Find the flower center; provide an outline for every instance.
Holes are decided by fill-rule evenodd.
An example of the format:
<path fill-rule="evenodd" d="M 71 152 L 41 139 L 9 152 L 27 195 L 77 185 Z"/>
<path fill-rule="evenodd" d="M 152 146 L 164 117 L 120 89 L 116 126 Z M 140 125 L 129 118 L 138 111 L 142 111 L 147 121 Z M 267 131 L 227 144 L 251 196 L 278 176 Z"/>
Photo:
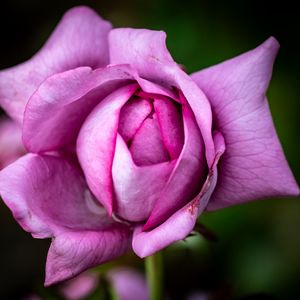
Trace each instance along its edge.
<path fill-rule="evenodd" d="M 172 160 L 178 158 L 182 148 L 184 139 L 181 108 L 180 105 L 174 101 L 166 97 L 162 98 L 158 96 L 154 97 L 143 94 L 143 98 L 135 95 L 122 107 L 120 115 L 118 131 L 126 143 L 135 164 L 141 166 L 156 164 Z"/>

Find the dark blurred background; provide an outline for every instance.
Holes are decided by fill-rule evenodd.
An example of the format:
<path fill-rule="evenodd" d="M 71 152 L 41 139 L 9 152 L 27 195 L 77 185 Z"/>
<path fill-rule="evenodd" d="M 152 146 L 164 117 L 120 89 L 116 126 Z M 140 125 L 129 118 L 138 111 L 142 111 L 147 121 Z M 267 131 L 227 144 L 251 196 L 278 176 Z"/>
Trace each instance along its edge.
<path fill-rule="evenodd" d="M 300 179 L 300 161 L 298 157 L 300 148 L 299 132 L 300 128 L 299 41 L 299 10 L 288 1 L 274 2 L 269 6 L 261 1 L 188 1 L 156 0 L 148 1 L 136 0 L 84 1 L 58 0 L 46 1 L 31 0 L 23 1 L 9 0 L 0 4 L 0 69 L 14 65 L 30 58 L 43 44 L 65 11 L 75 5 L 84 4 L 92 7 L 117 27 L 141 27 L 166 31 L 168 36 L 167 42 L 171 53 L 176 61 L 186 66 L 188 73 L 219 62 L 255 47 L 271 35 L 275 36 L 282 46 L 274 70 L 273 78 L 268 93 L 270 105 L 277 130 L 288 160 L 299 183 Z M 170 299 L 184 299 L 188 293 L 197 290 L 209 293 L 216 299 L 300 299 L 300 204 L 299 199 L 276 199 L 260 201 L 207 214 L 201 217 L 201 221 L 218 236 L 218 242 L 208 242 L 199 236 L 194 236 L 171 247 L 164 252 L 165 262 L 165 280 Z M 43 299 L 54 299 L 49 296 L 52 290 L 43 288 L 44 266 L 49 241 L 32 239 L 30 235 L 21 230 L 6 207 L 0 202 L 0 299 L 20 299 L 32 292 L 43 294 Z M 130 255 L 119 261 L 124 264 L 133 262 L 137 267 L 141 267 L 141 260 Z"/>

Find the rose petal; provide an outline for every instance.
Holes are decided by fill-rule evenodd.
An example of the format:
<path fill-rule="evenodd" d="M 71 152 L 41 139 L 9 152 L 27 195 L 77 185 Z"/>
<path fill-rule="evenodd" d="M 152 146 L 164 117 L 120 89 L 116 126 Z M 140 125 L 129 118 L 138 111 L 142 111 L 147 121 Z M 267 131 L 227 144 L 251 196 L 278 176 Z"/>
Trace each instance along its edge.
<path fill-rule="evenodd" d="M 154 31 L 142 29 L 136 29 L 123 28 L 111 30 L 109 34 L 109 42 L 110 60 L 112 64 L 128 63 L 136 69 L 141 77 L 151 80 L 170 89 L 174 86 L 181 90 L 189 103 L 194 113 L 205 144 L 206 155 L 209 166 L 211 166 L 215 155 L 214 150 L 214 146 L 211 131 L 212 121 L 211 108 L 208 100 L 201 90 L 186 73 L 185 74 L 173 60 L 167 49 L 165 44 L 166 34 L 161 31 Z"/>
<path fill-rule="evenodd" d="M 24 108 L 29 98 L 42 81 L 53 74 L 81 66 L 89 66 L 93 68 L 104 66 L 108 64 L 108 48 L 107 35 L 111 28 L 110 23 L 102 19 L 90 8 L 81 6 L 70 9 L 64 16 L 49 39 L 40 51 L 28 61 L 15 67 L 4 70 L 0 72 L 0 104 L 9 115 L 15 120 L 22 122 Z"/>
<path fill-rule="evenodd" d="M 138 130 L 133 138 L 132 142 L 130 146 L 130 150 L 132 157 L 137 166 L 150 165 L 160 163 L 167 161 L 169 161 L 169 156 L 168 152 L 163 143 L 157 119 L 155 114 L 153 114 L 152 118 L 148 117 L 142 124 Z"/>
<path fill-rule="evenodd" d="M 199 191 L 204 181 L 204 176 L 207 165 L 205 161 L 204 147 L 202 138 L 194 116 L 186 100 L 182 96 L 183 127 L 184 125 L 184 146 L 170 177 L 162 193 L 156 202 L 150 217 L 149 218 L 143 229 L 148 230 L 153 228 L 163 222 L 179 209 L 189 202 Z"/>
<path fill-rule="evenodd" d="M 66 232 L 59 235 L 52 241 L 48 254 L 46 266 L 46 272 L 45 287 L 64 280 L 69 279 L 75 276 L 89 268 L 93 267 L 124 254 L 130 247 L 130 233 L 126 227 L 116 224 L 110 228 L 100 231 L 86 231 Z"/>
<path fill-rule="evenodd" d="M 112 170 L 113 181 L 116 199 L 116 206 L 115 211 L 117 215 L 127 220 L 134 221 L 142 221 L 147 219 L 153 209 L 155 201 L 157 200 L 169 177 L 175 165 L 176 161 L 162 163 L 149 166 L 137 166 L 133 161 L 130 153 L 124 141 L 119 134 L 117 137 L 116 147 Z"/>
<path fill-rule="evenodd" d="M 171 159 L 177 159 L 181 152 L 184 142 L 184 137 L 183 122 L 182 117 L 179 111 L 180 108 L 177 108 L 174 103 L 167 99 L 162 100 L 160 99 L 155 99 L 154 106 L 159 124 L 159 126 L 165 147 L 167 148 Z"/>
<path fill-rule="evenodd" d="M 22 142 L 21 133 L 21 129 L 19 125 L 11 120 L 2 116 L 0 119 L 0 170 L 11 163 L 24 154 L 25 154 L 25 150 Z"/>
<path fill-rule="evenodd" d="M 85 182 L 83 175 L 79 169 L 74 165 L 62 158 L 52 156 L 27 154 L 0 172 L 0 194 L 3 200 L 11 210 L 15 218 L 24 229 L 29 232 L 35 237 L 40 238 L 51 237 L 61 232 L 69 230 L 98 229 L 109 225 L 113 222 L 106 218 L 104 218 L 105 212 L 103 208 L 93 208 L 96 206 Z"/>
<path fill-rule="evenodd" d="M 178 96 L 173 90 L 166 88 L 165 87 L 155 83 L 147 80 L 138 76 L 138 74 L 136 74 L 135 77 L 137 81 L 142 89 L 142 91 L 148 94 L 149 95 L 151 95 L 151 98 L 156 98 L 154 97 L 160 96 L 167 97 L 173 99 L 178 102 L 181 102 L 178 100 Z"/>
<path fill-rule="evenodd" d="M 37 238 L 54 237 L 48 255 L 46 271 L 46 286 L 70 278 L 86 269 L 123 254 L 128 248 L 130 241 L 130 230 L 123 225 L 116 224 L 107 215 L 104 209 L 96 205 L 87 187 L 81 172 L 78 168 L 60 157 L 46 156 L 40 156 L 32 154 L 27 154 L 0 172 L 0 194 L 6 204 L 12 211 L 15 218 L 23 228 Z"/>
<path fill-rule="evenodd" d="M 107 276 L 113 288 L 117 295 L 119 300 L 149 300 L 149 291 L 145 277 L 140 273 L 134 269 L 126 268 L 114 268 L 108 272 Z"/>
<path fill-rule="evenodd" d="M 137 226 L 134 232 L 132 245 L 135 253 L 142 258 L 149 256 L 175 242 L 184 239 L 193 229 L 199 215 L 203 212 L 207 205 L 213 191 L 216 185 L 218 175 L 217 174 L 217 165 L 220 158 L 225 149 L 224 139 L 220 133 L 216 132 L 214 135 L 214 139 L 216 152 L 216 157 L 207 177 L 206 181 L 198 195 L 184 207 L 177 211 L 162 224 L 150 231 L 143 231 L 142 226 Z"/>
<path fill-rule="evenodd" d="M 122 107 L 120 115 L 118 131 L 126 142 L 132 139 L 143 122 L 146 118 L 152 111 L 152 105 L 150 101 L 146 99 L 140 98 L 134 98 L 130 100 Z"/>
<path fill-rule="evenodd" d="M 81 128 L 77 141 L 77 154 L 82 168 L 86 177 L 87 182 L 92 192 L 103 205 L 111 216 L 112 213 L 114 193 L 111 173 L 114 154 L 116 138 L 118 127 L 120 111 L 122 107 L 130 98 L 134 93 L 138 87 L 137 84 L 132 84 L 119 89 L 112 93 L 96 106 L 89 116 L 87 118 Z"/>
<path fill-rule="evenodd" d="M 92 294 L 97 288 L 99 283 L 99 274 L 95 273 L 97 272 L 87 271 L 74 278 L 67 281 L 62 284 L 59 289 L 60 294 L 67 300 L 81 300 L 86 298 Z"/>
<path fill-rule="evenodd" d="M 78 68 L 54 75 L 45 80 L 30 99 L 26 107 L 23 126 L 23 139 L 26 146 L 29 151 L 37 153 L 58 149 L 64 146 L 67 146 L 75 142 L 79 131 L 84 120 L 94 107 L 105 97 L 113 91 L 126 84 L 134 78 L 130 74 L 130 67 L 122 65 L 101 69 L 97 69 L 93 71 L 88 67 L 82 67 Z"/>
<path fill-rule="evenodd" d="M 212 104 L 216 128 L 222 132 L 226 141 L 226 151 L 221 163 L 218 184 L 208 208 L 212 210 L 264 197 L 299 195 L 299 189 L 286 160 L 275 130 L 265 95 L 271 76 L 273 63 L 279 47 L 278 43 L 274 38 L 270 38 L 259 47 L 242 55 L 215 66 L 196 73 L 192 77 L 205 92 Z"/>

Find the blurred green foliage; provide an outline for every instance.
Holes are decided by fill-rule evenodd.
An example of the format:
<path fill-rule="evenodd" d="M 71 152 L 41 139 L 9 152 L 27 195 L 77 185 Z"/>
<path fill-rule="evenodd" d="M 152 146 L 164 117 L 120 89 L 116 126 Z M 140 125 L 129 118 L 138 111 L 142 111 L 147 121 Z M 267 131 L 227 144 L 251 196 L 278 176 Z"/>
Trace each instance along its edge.
<path fill-rule="evenodd" d="M 300 161 L 298 157 L 300 148 L 299 129 L 300 96 L 299 75 L 300 64 L 298 55 L 299 19 L 296 8 L 288 1 L 270 6 L 263 5 L 262 1 L 174 1 L 168 0 L 136 1 L 39 1 L 35 0 L 21 1 L 14 0 L 1 5 L 0 28 L 1 41 L 0 64 L 1 69 L 26 60 L 38 50 L 54 27 L 65 10 L 77 4 L 87 4 L 94 8 L 105 18 L 111 20 L 116 27 L 140 27 L 167 31 L 167 44 L 176 61 L 186 66 L 189 73 L 219 62 L 255 47 L 271 35 L 278 39 L 282 47 L 274 69 L 274 74 L 268 94 L 271 109 L 276 127 L 288 160 L 299 183 L 300 175 Z M 300 279 L 300 204 L 299 199 L 271 199 L 247 204 L 204 215 L 199 219 L 219 236 L 219 242 L 211 243 L 196 235 L 174 245 L 165 251 L 166 287 L 171 299 L 183 299 L 187 293 L 196 290 L 208 291 L 214 295 L 214 299 L 246 299 L 246 295 L 263 293 L 268 296 L 259 299 L 300 299 L 299 277 Z M 0 299 L 17 299 L 42 285 L 44 263 L 48 242 L 34 240 L 17 226 L 7 209 L 1 204 L 0 232 L 1 240 Z M 141 261 L 131 254 L 115 263 L 130 264 L 142 269 Z"/>

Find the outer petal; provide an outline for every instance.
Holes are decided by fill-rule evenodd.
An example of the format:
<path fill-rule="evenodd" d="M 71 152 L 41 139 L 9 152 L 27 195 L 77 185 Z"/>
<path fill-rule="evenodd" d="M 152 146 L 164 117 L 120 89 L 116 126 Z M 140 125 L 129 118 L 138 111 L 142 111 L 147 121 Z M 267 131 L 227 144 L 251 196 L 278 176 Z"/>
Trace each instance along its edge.
<path fill-rule="evenodd" d="M 117 224 L 108 217 L 104 209 L 96 205 L 86 185 L 84 178 L 78 168 L 60 157 L 34 155 L 29 153 L 0 172 L 0 194 L 6 204 L 12 211 L 15 218 L 25 230 L 30 232 L 33 236 L 38 238 L 53 237 L 47 260 L 46 273 L 46 286 L 72 277 L 86 269 L 123 254 L 129 247 L 131 233 L 129 229 L 123 225 Z"/>
<path fill-rule="evenodd" d="M 214 139 L 215 143 L 216 155 L 214 162 L 210 170 L 206 180 L 199 194 L 190 202 L 185 206 L 176 212 L 161 225 L 149 231 L 142 231 L 142 226 L 139 226 L 135 229 L 133 239 L 133 250 L 139 257 L 143 258 L 152 254 L 179 240 L 184 239 L 193 229 L 198 217 L 206 207 L 217 182 L 217 165 L 219 160 L 225 149 L 224 139 L 220 133 L 215 133 Z"/>
<path fill-rule="evenodd" d="M 40 238 L 51 237 L 61 232 L 68 230 L 98 229 L 106 227 L 112 223 L 107 217 L 103 208 L 97 208 L 91 195 L 87 187 L 83 176 L 81 172 L 78 168 L 67 161 L 59 157 L 49 156 L 40 156 L 32 154 L 27 154 L 0 172 L 0 194 L 3 200 L 13 213 L 14 217 L 24 229 L 29 232 L 35 237 Z"/>
<path fill-rule="evenodd" d="M 119 120 L 120 111 L 123 105 L 127 102 L 137 89 L 137 84 L 132 84 L 119 89 L 112 93 L 99 104 L 94 109 L 85 121 L 80 131 L 77 142 L 77 152 L 80 163 L 86 177 L 87 182 L 90 188 L 99 201 L 102 203 L 109 213 L 111 215 L 113 208 L 113 199 L 114 197 L 111 171 L 115 149 L 115 144 Z"/>
<path fill-rule="evenodd" d="M 92 9 L 85 7 L 77 7 L 70 10 L 66 13 L 45 45 L 33 58 L 26 62 L 15 67 L 0 72 L 0 104 L 11 117 L 21 123 L 22 120 L 24 108 L 29 98 L 38 86 L 44 79 L 53 74 L 81 66 L 89 66 L 93 68 L 104 66 L 108 64 L 108 48 L 107 35 L 111 28 L 110 23 L 101 19 Z"/>
<path fill-rule="evenodd" d="M 205 158 L 203 141 L 193 113 L 183 96 L 182 98 L 183 125 L 184 129 L 184 145 L 180 155 L 164 189 L 156 202 L 150 217 L 144 227 L 144 230 L 149 230 L 160 224 L 170 217 L 174 213 L 185 205 L 198 194 L 205 179 L 204 175 L 207 168 Z"/>
<path fill-rule="evenodd" d="M 45 80 L 30 99 L 26 107 L 23 126 L 23 138 L 25 145 L 30 152 L 43 152 L 57 149 L 75 142 L 82 123 L 94 107 L 105 97 L 113 91 L 126 84 L 134 78 L 129 74 L 130 70 L 128 66 L 114 66 L 92 71 L 90 67 L 83 67 L 56 74 Z"/>
<path fill-rule="evenodd" d="M 213 109 L 216 127 L 223 133 L 226 143 L 226 152 L 221 162 L 218 184 L 208 208 L 212 210 L 248 201 L 266 197 L 299 195 L 299 189 L 290 170 L 285 158 L 273 124 L 265 94 L 271 76 L 273 63 L 279 46 L 275 38 L 271 38 L 256 49 L 223 63 L 194 74 L 193 78 L 210 99 Z"/>
<path fill-rule="evenodd" d="M 112 170 L 113 181 L 116 199 L 116 214 L 127 220 L 134 221 L 144 221 L 149 217 L 154 205 L 165 185 L 175 165 L 176 161 L 168 162 L 146 166 L 136 166 L 132 159 L 131 155 L 123 139 L 118 134 L 115 153 Z"/>
<path fill-rule="evenodd" d="M 107 276 L 118 297 L 118 299 L 123 300 L 149 300 L 149 289 L 145 277 L 137 271 L 133 269 L 125 268 L 115 268 L 108 272 Z"/>
<path fill-rule="evenodd" d="M 123 254 L 130 248 L 130 233 L 126 227 L 119 225 L 115 225 L 103 231 L 86 231 L 66 232 L 61 234 L 54 239 L 53 240 L 49 250 L 46 266 L 46 276 L 45 285 L 47 286 L 73 277 L 85 270 L 105 262 Z"/>
<path fill-rule="evenodd" d="M 166 34 L 161 31 L 155 31 L 140 29 L 113 29 L 109 34 L 109 42 L 110 60 L 112 64 L 129 63 L 138 71 L 140 76 L 153 81 L 170 89 L 174 86 L 181 90 L 188 101 L 194 113 L 206 147 L 206 156 L 210 167 L 215 157 L 213 140 L 211 133 L 212 120 L 210 104 L 207 98 L 188 75 L 182 71 L 178 65 L 174 62 L 166 47 L 165 42 Z"/>
<path fill-rule="evenodd" d="M 0 170 L 11 163 L 24 154 L 25 154 L 25 150 L 23 146 L 21 135 L 21 129 L 19 125 L 12 121 L 6 118 L 2 117 L 0 120 Z"/>

